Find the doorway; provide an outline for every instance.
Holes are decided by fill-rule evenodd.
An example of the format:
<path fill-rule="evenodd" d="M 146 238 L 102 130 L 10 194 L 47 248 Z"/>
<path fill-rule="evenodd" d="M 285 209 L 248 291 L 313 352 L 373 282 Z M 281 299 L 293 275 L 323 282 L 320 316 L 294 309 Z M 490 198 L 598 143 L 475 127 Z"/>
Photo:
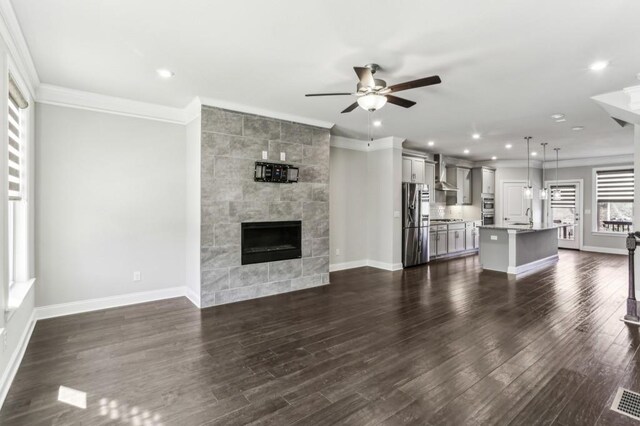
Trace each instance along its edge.
<path fill-rule="evenodd" d="M 582 180 L 562 180 L 558 181 L 547 181 L 547 186 L 550 191 L 550 198 L 546 203 L 546 216 L 549 224 L 563 224 L 568 226 L 558 229 L 558 247 L 563 248 L 580 250 L 582 247 L 583 225 L 582 215 L 583 211 L 583 184 Z M 554 199 L 551 195 L 557 189 L 560 195 L 558 199 Z"/>
<path fill-rule="evenodd" d="M 526 181 L 502 181 L 502 193 L 503 197 L 502 208 L 502 214 L 501 219 L 504 224 L 524 223 L 529 224 L 529 218 L 527 210 L 529 206 L 528 200 L 524 200 L 524 188 L 526 184 Z"/>

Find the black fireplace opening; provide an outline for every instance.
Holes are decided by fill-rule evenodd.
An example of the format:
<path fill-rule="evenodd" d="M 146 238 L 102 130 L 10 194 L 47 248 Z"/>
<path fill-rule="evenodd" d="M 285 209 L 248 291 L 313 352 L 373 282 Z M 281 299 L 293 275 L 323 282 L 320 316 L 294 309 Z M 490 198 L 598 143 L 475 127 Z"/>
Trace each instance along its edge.
<path fill-rule="evenodd" d="M 241 261 L 242 265 L 266 262 L 290 259 L 301 258 L 301 221 L 280 221 L 278 222 L 253 222 L 241 224 Z"/>

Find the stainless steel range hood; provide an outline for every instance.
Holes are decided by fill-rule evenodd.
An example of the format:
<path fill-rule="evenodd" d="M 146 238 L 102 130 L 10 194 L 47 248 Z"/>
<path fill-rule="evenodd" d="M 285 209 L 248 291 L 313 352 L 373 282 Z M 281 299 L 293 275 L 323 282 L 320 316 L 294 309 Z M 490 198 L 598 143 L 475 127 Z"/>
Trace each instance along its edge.
<path fill-rule="evenodd" d="M 435 175 L 436 173 L 435 181 L 436 181 L 434 189 L 441 191 L 458 191 L 457 187 L 451 184 L 446 181 L 446 164 L 443 155 L 439 154 L 434 154 L 435 168 Z"/>

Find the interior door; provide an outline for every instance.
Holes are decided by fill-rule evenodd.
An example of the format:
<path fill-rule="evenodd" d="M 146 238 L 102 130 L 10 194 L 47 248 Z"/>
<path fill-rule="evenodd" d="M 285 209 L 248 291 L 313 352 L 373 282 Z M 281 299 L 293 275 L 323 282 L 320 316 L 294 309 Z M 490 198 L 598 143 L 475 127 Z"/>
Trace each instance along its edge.
<path fill-rule="evenodd" d="M 557 200 L 552 197 L 548 205 L 549 210 L 548 215 L 549 221 L 553 224 L 563 224 L 567 226 L 558 229 L 558 246 L 561 248 L 576 249 L 580 249 L 581 243 L 581 212 L 581 184 L 577 181 L 560 181 L 562 182 L 548 184 L 551 194 L 556 189 L 560 191 L 560 196 Z"/>
<path fill-rule="evenodd" d="M 524 190 L 525 182 L 503 182 L 502 192 L 503 196 L 502 211 L 502 218 L 505 223 L 529 223 L 529 218 L 527 215 L 527 208 L 528 204 L 524 197 Z"/>

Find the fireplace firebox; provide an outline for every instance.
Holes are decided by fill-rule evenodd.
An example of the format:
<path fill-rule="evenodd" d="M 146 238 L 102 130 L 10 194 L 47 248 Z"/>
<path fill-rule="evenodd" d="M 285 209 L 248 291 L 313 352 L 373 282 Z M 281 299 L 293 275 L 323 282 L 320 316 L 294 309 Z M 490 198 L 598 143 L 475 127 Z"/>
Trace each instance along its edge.
<path fill-rule="evenodd" d="M 242 265 L 266 262 L 290 259 L 301 258 L 301 221 L 280 221 L 278 222 L 250 222 L 241 224 L 241 261 Z"/>

